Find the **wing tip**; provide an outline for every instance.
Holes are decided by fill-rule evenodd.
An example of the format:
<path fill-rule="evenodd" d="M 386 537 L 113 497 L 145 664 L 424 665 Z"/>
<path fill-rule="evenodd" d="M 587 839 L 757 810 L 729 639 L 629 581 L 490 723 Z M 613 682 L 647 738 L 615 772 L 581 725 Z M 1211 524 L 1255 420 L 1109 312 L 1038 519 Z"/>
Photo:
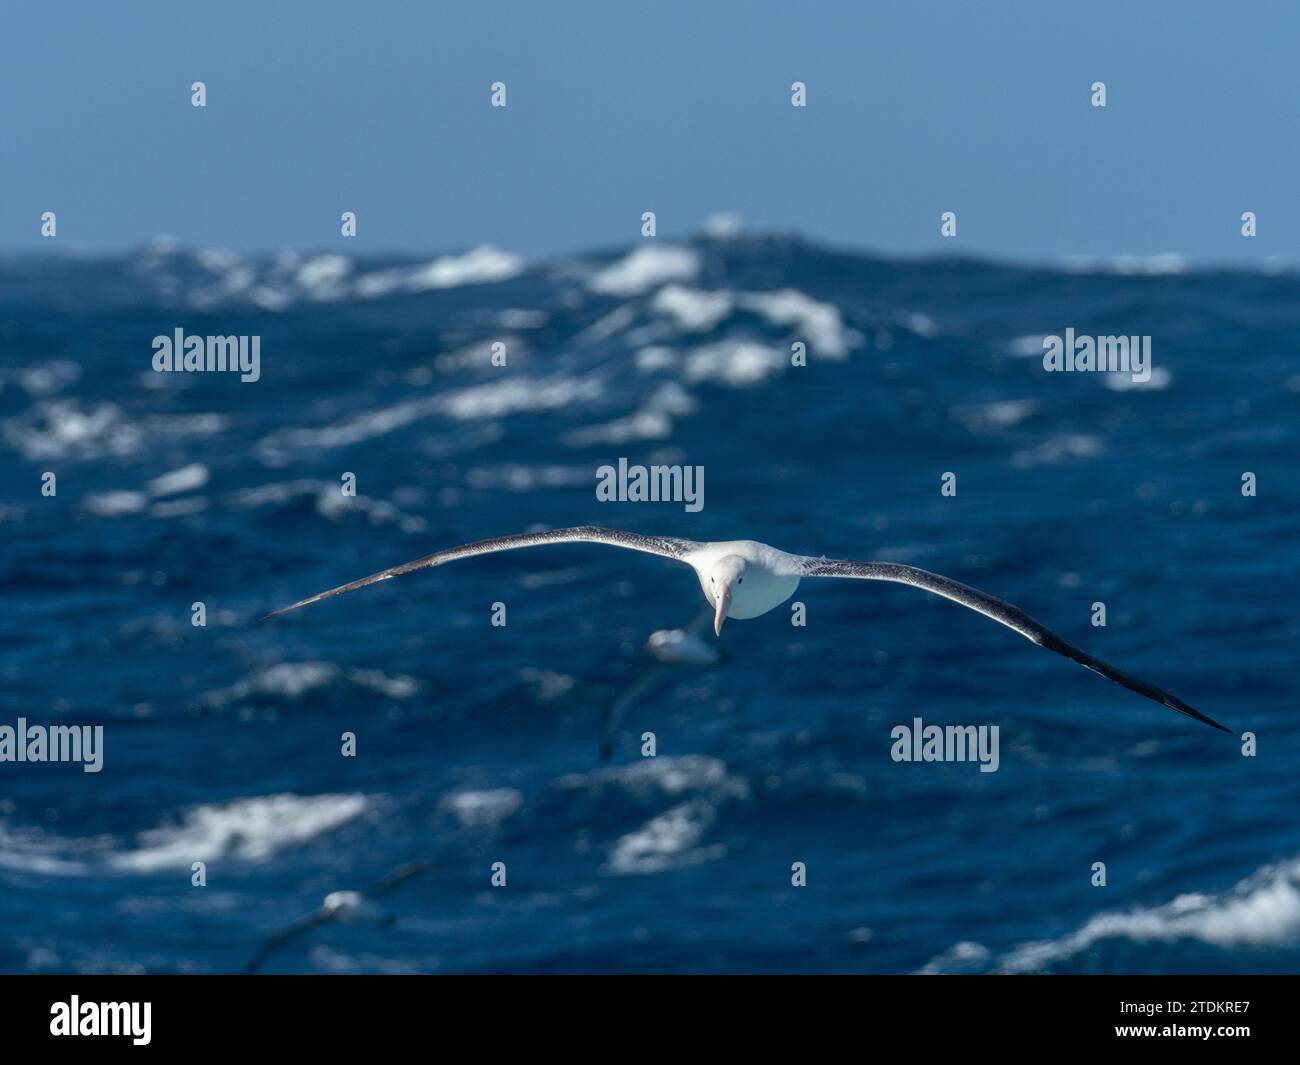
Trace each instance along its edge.
<path fill-rule="evenodd" d="M 258 621 L 263 622 L 279 617 L 295 610 L 306 604 L 309 600 L 292 604 L 288 606 L 274 610 L 262 616 Z"/>
<path fill-rule="evenodd" d="M 1195 709 L 1180 701 L 1165 704 L 1177 711 L 1211 727 L 1233 735 L 1233 731 L 1207 715 Z"/>

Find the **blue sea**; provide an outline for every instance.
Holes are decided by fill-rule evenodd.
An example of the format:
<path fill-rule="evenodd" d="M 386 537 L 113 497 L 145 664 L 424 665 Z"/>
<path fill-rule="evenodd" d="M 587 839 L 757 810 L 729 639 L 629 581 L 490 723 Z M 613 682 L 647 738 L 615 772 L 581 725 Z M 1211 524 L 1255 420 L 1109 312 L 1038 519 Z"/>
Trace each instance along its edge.
<path fill-rule="evenodd" d="M 536 260 L 488 246 L 419 258 L 288 252 L 256 257 L 158 242 L 116 257 L 0 257 L 0 724 L 103 726 L 102 770 L 64 763 L 0 763 L 0 971 L 44 973 L 269 971 L 321 973 L 496 972 L 1294 972 L 1300 965 L 1300 709 L 1296 701 L 1300 420 L 1300 276 L 1295 269 L 1204 271 L 1171 256 L 1024 266 L 957 258 L 896 260 L 719 223 L 697 236 Z M 719 664 L 650 669 L 649 634 L 689 623 L 703 601 L 689 568 L 592 544 L 541 548 L 420 571 L 264 623 L 268 610 L 443 547 L 525 530 L 587 523 L 700 540 L 755 539 L 795 553 L 913 563 L 1006 598 L 1088 651 L 1171 691 L 1232 729 L 1221 734 L 1101 678 L 972 612 L 908 587 L 857 581 L 805 581 L 803 626 L 785 608 L 723 628 Z M 923 723 L 999 726 L 1000 768 L 892 760 L 892 728 Z M 703 466 L 705 504 L 597 502 L 596 469 L 619 462 Z M 1150 335 L 1152 375 L 1045 372 L 1043 336 Z M 261 377 L 152 370 L 154 336 L 259 336 Z M 599 756 L 602 714 L 639 683 L 607 764 Z"/>

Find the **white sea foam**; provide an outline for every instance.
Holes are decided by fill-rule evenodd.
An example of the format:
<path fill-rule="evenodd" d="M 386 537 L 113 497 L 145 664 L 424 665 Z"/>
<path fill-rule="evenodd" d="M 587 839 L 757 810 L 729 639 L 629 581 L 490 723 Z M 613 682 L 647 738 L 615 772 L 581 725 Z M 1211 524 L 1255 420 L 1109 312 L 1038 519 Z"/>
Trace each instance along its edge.
<path fill-rule="evenodd" d="M 177 817 L 138 834 L 133 845 L 123 846 L 108 835 L 82 839 L 54 836 L 37 829 L 15 832 L 0 823 L 0 867 L 49 876 L 85 876 L 105 873 L 148 874 L 170 869 L 189 870 L 194 861 L 211 862 L 222 859 L 260 862 L 349 823 L 375 806 L 377 800 L 360 794 L 324 794 L 314 795 L 274 794 L 199 805 L 182 811 Z"/>
<path fill-rule="evenodd" d="M 856 330 L 846 328 L 839 310 L 834 304 L 818 301 L 794 288 L 761 293 L 745 293 L 737 298 L 738 305 L 761 315 L 774 324 L 793 327 L 807 343 L 811 356 L 839 360 L 846 358 L 850 351 L 863 343 L 864 337 Z"/>
<path fill-rule="evenodd" d="M 517 276 L 524 268 L 524 259 L 519 255 L 483 245 L 462 254 L 443 256 L 415 270 L 407 281 L 408 291 L 442 289 L 467 285 L 502 282 Z"/>
<path fill-rule="evenodd" d="M 197 806 L 185 812 L 178 823 L 147 830 L 139 835 L 137 848 L 112 855 L 109 865 L 121 871 L 147 873 L 169 868 L 189 868 L 192 862 L 231 858 L 244 861 L 262 861 L 334 829 L 360 816 L 368 807 L 368 798 L 359 794 L 328 794 L 309 796 L 278 794 Z"/>
<path fill-rule="evenodd" d="M 692 281 L 697 275 L 701 267 L 700 256 L 694 250 L 674 245 L 642 244 L 628 255 L 598 271 L 587 280 L 587 289 L 598 294 L 625 297 L 638 295 L 671 281 Z"/>
<path fill-rule="evenodd" d="M 1224 949 L 1290 949 L 1300 943 L 1300 857 L 1264 866 L 1226 892 L 1214 893 L 1186 893 L 1165 904 L 1098 913 L 1073 932 L 1055 939 L 1030 941 L 1014 946 L 996 958 L 982 944 L 961 942 L 924 965 L 921 973 L 949 973 L 973 970 L 1018 973 L 1035 972 L 1086 953 L 1109 940 L 1133 943 L 1169 943 L 1195 941 Z"/>
<path fill-rule="evenodd" d="M 975 971 L 981 969 L 991 957 L 991 952 L 981 944 L 971 941 L 964 941 L 956 944 L 946 952 L 932 959 L 918 971 L 922 975 L 930 975 Z"/>
<path fill-rule="evenodd" d="M 637 350 L 635 357 L 635 363 L 637 370 L 643 373 L 652 373 L 675 368 L 680 360 L 679 353 L 672 348 L 656 345 L 651 345 Z"/>
<path fill-rule="evenodd" d="M 674 283 L 666 285 L 657 293 L 650 306 L 654 312 L 668 316 L 682 332 L 708 332 L 740 308 L 755 313 L 775 325 L 790 328 L 808 344 L 813 357 L 841 360 L 865 340 L 859 331 L 846 328 L 840 310 L 833 304 L 819 301 L 796 289 L 734 293 L 727 290 L 705 291 Z"/>
<path fill-rule="evenodd" d="M 439 802 L 440 809 L 454 816 L 463 828 L 478 829 L 494 827 L 523 807 L 524 799 L 523 794 L 515 788 L 501 788 L 486 790 L 466 790 L 447 795 Z"/>
<path fill-rule="evenodd" d="M 291 481 L 274 482 L 236 490 L 223 496 L 223 504 L 234 509 L 255 509 L 266 506 L 278 506 L 305 495 L 314 495 L 326 489 L 326 482 L 312 479 L 302 478 Z"/>
<path fill-rule="evenodd" d="M 667 439 L 671 435 L 675 418 L 694 413 L 699 407 L 698 401 L 676 382 L 671 380 L 662 382 L 633 414 L 608 422 L 575 430 L 565 435 L 564 442 L 570 446 L 579 447 L 600 443 L 617 444 L 639 440 Z"/>
<path fill-rule="evenodd" d="M 497 325 L 503 328 L 513 330 L 535 330 L 544 328 L 550 322 L 550 315 L 547 311 L 539 309 L 507 308 L 495 313 L 494 320 Z"/>
<path fill-rule="evenodd" d="M 435 415 L 444 404 L 439 396 L 427 396 L 351 414 L 331 424 L 315 428 L 295 428 L 279 431 L 259 442 L 259 448 L 264 446 L 272 448 L 287 446 L 307 451 L 350 446 L 378 438 L 403 427 Z"/>
<path fill-rule="evenodd" d="M 708 292 L 673 283 L 665 286 L 653 298 L 651 309 L 657 313 L 668 315 L 681 330 L 688 332 L 708 332 L 733 312 L 734 302 L 731 293 L 724 291 Z"/>
<path fill-rule="evenodd" d="M 705 219 L 702 229 L 705 235 L 715 240 L 728 240 L 735 239 L 743 233 L 743 221 L 740 215 L 732 212 L 718 212 Z"/>
<path fill-rule="evenodd" d="M 357 275 L 355 262 L 346 255 L 331 253 L 305 257 L 291 250 L 277 255 L 270 263 L 242 259 L 235 254 L 209 250 L 198 254 L 197 263 L 216 276 L 212 283 L 191 289 L 186 295 L 190 305 L 203 310 L 213 310 L 238 299 L 272 312 L 282 312 L 300 302 L 339 302 L 354 298 L 375 299 L 398 293 L 410 293 L 505 281 L 518 275 L 526 266 L 522 256 L 484 245 L 462 253 L 446 255 L 417 265 L 400 265 Z M 157 275 L 155 281 L 169 298 L 180 294 L 181 282 L 171 275 Z"/>
<path fill-rule="evenodd" d="M 927 339 L 938 336 L 940 332 L 939 328 L 932 318 L 922 313 L 916 312 L 909 312 L 900 316 L 898 321 L 901 326 L 916 335 Z"/>
<path fill-rule="evenodd" d="M 68 841 L 49 835 L 38 829 L 15 831 L 0 823 L 0 868 L 35 874 L 53 876 L 83 876 L 91 870 L 84 857 L 69 857 L 74 852 Z M 107 847 L 107 841 L 99 841 L 99 848 Z M 82 847 L 76 852 L 83 855 L 88 848 Z"/>
<path fill-rule="evenodd" d="M 155 415 L 138 422 L 134 421 L 114 404 L 105 401 L 88 408 L 72 398 L 39 401 L 20 414 L 4 421 L 0 434 L 4 442 L 31 461 L 65 458 L 96 459 L 134 455 L 149 447 L 207 438 L 225 429 L 230 422 L 227 416 L 215 414 Z"/>
<path fill-rule="evenodd" d="M 193 463 L 159 476 L 150 481 L 148 485 L 148 492 L 155 497 L 182 493 L 200 488 L 207 484 L 210 476 L 208 469 L 203 464 Z"/>
<path fill-rule="evenodd" d="M 64 359 L 52 359 L 38 364 L 7 369 L 0 368 L 0 392 L 10 380 L 15 383 L 30 396 L 37 398 L 53 395 L 74 383 L 81 377 L 81 367 L 73 361 Z"/>
<path fill-rule="evenodd" d="M 537 698 L 543 701 L 552 701 L 570 695 L 575 687 L 575 678 L 571 675 L 552 670 L 529 666 L 520 669 L 517 674 L 525 684 L 531 685 Z"/>
<path fill-rule="evenodd" d="M 716 818 L 716 809 L 704 798 L 695 798 L 677 805 L 653 818 L 640 828 L 623 836 L 613 845 L 606 870 L 619 875 L 657 873 L 724 857 L 725 849 L 720 843 L 707 847 L 696 846 Z"/>
<path fill-rule="evenodd" d="M 372 272 L 358 277 L 354 291 L 361 299 L 377 299 L 404 292 L 411 293 L 470 285 L 495 283 L 511 279 L 523 271 L 526 263 L 522 256 L 484 244 L 464 253 L 442 256 L 418 266 L 400 266 Z"/>
<path fill-rule="evenodd" d="M 1144 381 L 1134 381 L 1131 375 L 1119 373 L 1107 373 L 1103 375 L 1103 383 L 1109 389 L 1117 391 L 1128 391 L 1132 390 L 1149 391 L 1162 391 L 1168 388 L 1173 380 L 1173 375 L 1167 367 L 1161 366 L 1155 366 L 1150 369 L 1150 377 Z"/>
<path fill-rule="evenodd" d="M 222 504 L 233 509 L 255 509 L 267 506 L 283 506 L 302 497 L 312 497 L 317 513 L 333 521 L 341 521 L 353 515 L 364 514 L 372 524 L 396 523 L 405 532 L 423 532 L 429 525 L 423 516 L 404 513 L 391 503 L 361 495 L 349 497 L 339 492 L 339 483 L 305 479 L 285 482 L 275 482 L 238 490 L 227 494 L 222 499 Z M 277 456 L 274 445 L 264 441 L 258 445 L 265 461 L 272 462 Z"/>
<path fill-rule="evenodd" d="M 1067 257 L 1062 264 L 1063 270 L 1073 273 L 1092 273 L 1157 276 L 1184 274 L 1189 267 L 1185 256 L 1171 251 L 1144 256 L 1126 254 L 1104 259 L 1082 256 Z"/>
<path fill-rule="evenodd" d="M 1047 339 L 1047 334 L 1028 334 L 1014 338 L 1009 345 L 1009 353 L 1015 357 L 1022 358 L 1037 357 L 1041 358 L 1045 350 L 1044 343 Z"/>
<path fill-rule="evenodd" d="M 1227 949 L 1292 947 L 1300 940 L 1300 857 L 1263 867 L 1228 891 L 1218 894 L 1184 893 L 1165 905 L 1098 914 L 1073 933 L 1060 939 L 1031 942 L 1015 947 L 1000 960 L 999 968 L 1009 972 L 1035 971 L 1078 954 L 1107 939 L 1125 939 L 1136 942 L 1169 942 L 1188 939 Z"/>
<path fill-rule="evenodd" d="M 499 418 L 516 412 L 563 409 L 573 404 L 593 400 L 603 394 L 605 386 L 603 381 L 596 375 L 557 375 L 545 378 L 514 376 L 502 381 L 473 386 L 446 394 L 440 407 L 452 417 L 465 420 L 487 418 Z"/>
<path fill-rule="evenodd" d="M 88 512 L 99 517 L 120 517 L 142 512 L 148 505 L 148 497 L 143 493 L 132 491 L 112 491 L 88 495 L 82 504 Z"/>
<path fill-rule="evenodd" d="M 113 403 L 103 402 L 87 408 L 75 400 L 53 400 L 36 404 L 23 414 L 4 422 L 4 441 L 29 460 L 72 458 L 95 458 L 136 453 L 143 445 L 143 433 Z"/>
<path fill-rule="evenodd" d="M 187 497 L 182 499 L 160 501 L 152 505 L 149 509 L 150 517 L 165 519 L 183 517 L 203 512 L 211 506 L 211 501 L 203 497 Z"/>
<path fill-rule="evenodd" d="M 386 674 L 378 670 L 354 669 L 347 670 L 345 675 L 349 681 L 361 687 L 370 689 L 390 698 L 404 699 L 414 697 L 421 690 L 421 682 L 415 678 L 402 674 Z"/>
<path fill-rule="evenodd" d="M 206 248 L 198 251 L 195 256 L 196 262 L 205 269 L 214 274 L 221 274 L 227 272 L 241 261 L 241 255 L 232 249 L 224 248 Z"/>
<path fill-rule="evenodd" d="M 1102 442 L 1097 438 L 1083 434 L 1071 433 L 1062 433 L 1049 438 L 1033 448 L 1017 450 L 1012 457 L 1013 464 L 1021 468 L 1027 468 L 1039 465 L 1060 463 L 1070 458 L 1092 458 L 1102 453 L 1104 449 Z"/>
<path fill-rule="evenodd" d="M 272 312 L 282 312 L 289 308 L 294 303 L 292 297 L 284 291 L 264 285 L 260 285 L 249 291 L 249 300 L 261 309 Z"/>
<path fill-rule="evenodd" d="M 260 697 L 270 697 L 294 700 L 344 681 L 391 698 L 410 698 L 419 691 L 420 685 L 416 679 L 402 674 L 388 675 L 376 670 L 344 669 L 335 663 L 319 661 L 278 663 L 259 671 L 227 688 L 207 693 L 202 698 L 207 705 L 219 707 Z"/>
<path fill-rule="evenodd" d="M 308 260 L 298 269 L 295 282 L 306 298 L 316 302 L 337 301 L 348 293 L 348 281 L 354 268 L 352 262 L 347 256 L 336 254 L 319 255 Z"/>
<path fill-rule="evenodd" d="M 1039 411 L 1040 405 L 1036 400 L 1028 399 L 996 401 L 978 405 L 952 408 L 951 415 L 954 420 L 973 429 L 982 430 L 1012 428 Z"/>
<path fill-rule="evenodd" d="M 637 320 L 637 313 L 634 307 L 624 304 L 598 319 L 574 337 L 573 347 L 583 347 L 598 344 L 627 329 Z"/>
<path fill-rule="evenodd" d="M 570 446 L 581 447 L 602 443 L 618 444 L 641 440 L 663 440 L 671 436 L 673 425 L 672 418 L 664 412 L 643 409 L 625 417 L 601 424 L 573 431 L 564 435 L 564 442 Z"/>
<path fill-rule="evenodd" d="M 781 351 L 759 343 L 741 340 L 727 340 L 696 348 L 687 353 L 685 372 L 689 382 L 715 381 L 734 387 L 746 387 L 758 384 L 770 377 L 782 372 L 788 363 L 789 356 Z"/>
<path fill-rule="evenodd" d="M 743 798 L 748 796 L 749 788 L 744 780 L 730 774 L 725 761 L 701 755 L 660 756 L 621 766 L 614 766 L 586 773 L 569 774 L 556 780 L 557 786 L 569 790 L 600 790 L 611 788 L 644 798 L 660 795 L 677 796 L 693 791 L 706 791 L 716 795 Z"/>

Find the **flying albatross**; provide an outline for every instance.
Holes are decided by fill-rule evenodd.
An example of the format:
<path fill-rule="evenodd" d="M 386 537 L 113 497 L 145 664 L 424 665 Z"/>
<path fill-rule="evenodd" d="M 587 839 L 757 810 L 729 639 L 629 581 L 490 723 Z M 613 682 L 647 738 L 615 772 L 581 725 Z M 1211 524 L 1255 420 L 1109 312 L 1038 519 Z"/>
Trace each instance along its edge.
<path fill-rule="evenodd" d="M 600 761 L 608 763 L 612 758 L 616 733 L 623 717 L 629 708 L 648 691 L 655 687 L 670 671 L 684 667 L 713 667 L 726 658 L 719 649 L 702 638 L 700 634 L 714 617 L 712 609 L 704 608 L 683 628 L 658 630 L 651 633 L 642 651 L 641 658 L 648 663 L 622 694 L 604 709 Z"/>
<path fill-rule="evenodd" d="M 820 577 L 881 580 L 914 586 L 951 600 L 1007 626 L 1038 645 L 1062 655 L 1139 694 L 1222 731 L 1230 730 L 1158 687 L 1130 675 L 1069 644 L 1015 606 L 949 578 L 907 565 L 818 558 L 790 554 L 754 541 L 698 542 L 679 538 L 652 536 L 588 526 L 520 534 L 475 542 L 425 556 L 317 594 L 266 615 L 271 618 L 327 598 L 415 571 L 478 555 L 544 545 L 568 543 L 597 543 L 664 557 L 692 567 L 714 616 L 714 631 L 719 637 L 725 618 L 749 619 L 761 616 L 787 601 L 804 577 Z"/>

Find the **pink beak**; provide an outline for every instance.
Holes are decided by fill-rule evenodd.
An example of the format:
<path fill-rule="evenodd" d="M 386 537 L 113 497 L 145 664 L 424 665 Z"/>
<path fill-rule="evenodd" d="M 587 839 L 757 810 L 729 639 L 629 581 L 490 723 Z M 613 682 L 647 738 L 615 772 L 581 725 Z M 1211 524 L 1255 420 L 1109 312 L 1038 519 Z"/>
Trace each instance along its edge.
<path fill-rule="evenodd" d="M 729 586 L 724 586 L 721 592 L 716 598 L 715 627 L 715 635 L 720 636 L 722 626 L 730 607 L 732 599 L 731 591 Z"/>

